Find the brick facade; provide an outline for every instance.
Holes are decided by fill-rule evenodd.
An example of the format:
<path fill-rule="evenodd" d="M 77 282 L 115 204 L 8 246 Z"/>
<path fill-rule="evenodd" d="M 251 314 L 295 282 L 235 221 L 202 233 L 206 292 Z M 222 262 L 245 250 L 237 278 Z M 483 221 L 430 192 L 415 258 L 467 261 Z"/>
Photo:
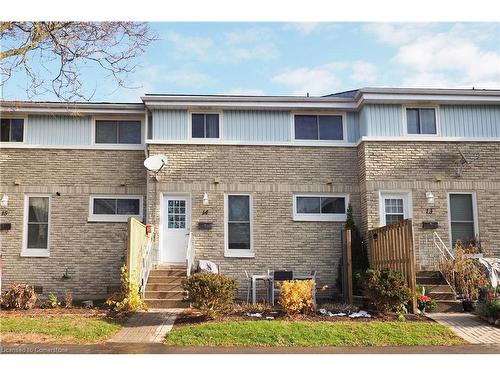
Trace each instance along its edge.
<path fill-rule="evenodd" d="M 197 259 L 210 259 L 221 265 L 223 272 L 231 275 L 243 282 L 245 269 L 250 273 L 264 273 L 269 269 L 290 269 L 300 273 L 318 270 L 318 284 L 333 287 L 341 251 L 340 233 L 343 222 L 299 222 L 293 220 L 292 193 L 348 193 L 358 220 L 360 212 L 355 148 L 246 146 L 188 145 L 150 145 L 150 154 L 167 154 L 169 159 L 168 165 L 158 176 L 158 183 L 150 177 L 148 187 L 148 217 L 158 228 L 159 222 L 159 203 L 161 192 L 191 192 L 192 202 L 192 226 Z M 229 258 L 224 256 L 224 193 L 250 192 L 253 197 L 253 233 L 255 258 Z M 213 230 L 197 230 L 197 221 L 208 221 L 213 223 Z M 209 196 L 209 206 L 203 206 L 202 200 L 205 191 Z M 240 292 L 244 291 L 247 285 L 240 283 Z M 201 214 L 208 208 L 208 215 Z M 220 182 L 214 185 L 214 178 Z M 329 185 L 328 180 L 334 181 Z"/>
<path fill-rule="evenodd" d="M 2 279 L 2 290 L 14 283 L 27 283 L 42 286 L 45 295 L 50 292 L 58 293 L 61 299 L 65 290 L 70 290 L 75 298 L 106 298 L 110 290 L 119 286 L 119 268 L 124 262 L 126 251 L 127 223 L 108 223 L 88 222 L 89 194 L 131 194 L 145 195 L 146 187 L 146 174 L 142 164 L 144 157 L 144 151 L 18 149 L 2 149 L 0 153 L 1 192 L 9 195 L 9 205 L 8 214 L 0 218 L 1 222 L 13 224 L 11 230 L 1 232 L 0 248 L 3 262 Z M 27 193 L 51 194 L 50 237 L 50 258 L 21 257 L 24 208 L 24 198 Z M 67 272 L 71 278 L 64 281 L 61 276 Z"/>
<path fill-rule="evenodd" d="M 423 269 L 435 269 L 437 255 L 432 237 L 434 230 L 422 229 L 422 221 L 438 221 L 439 227 L 436 231 L 445 243 L 449 243 L 448 192 L 476 192 L 480 239 L 485 250 L 500 256 L 500 143 L 496 142 L 363 142 L 358 148 L 360 176 L 364 178 L 360 181 L 363 213 L 363 229 L 370 229 L 380 226 L 379 207 L 379 191 L 411 191 L 412 199 L 415 245 L 416 247 L 417 267 Z M 478 159 L 462 169 L 460 178 L 457 174 L 460 157 L 458 149 L 466 155 L 480 155 Z M 425 196 L 426 190 L 435 194 L 435 204 L 428 204 Z M 427 209 L 432 209 L 432 213 L 427 213 Z"/>

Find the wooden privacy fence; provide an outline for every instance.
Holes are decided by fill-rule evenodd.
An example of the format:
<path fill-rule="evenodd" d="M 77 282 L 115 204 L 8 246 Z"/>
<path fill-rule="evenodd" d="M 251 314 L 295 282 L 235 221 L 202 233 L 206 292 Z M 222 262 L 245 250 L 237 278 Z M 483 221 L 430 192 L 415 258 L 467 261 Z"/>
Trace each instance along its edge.
<path fill-rule="evenodd" d="M 143 289 L 149 275 L 150 266 L 149 261 L 149 253 L 151 250 L 151 235 L 146 234 L 146 226 L 135 218 L 130 217 L 128 220 L 128 237 L 127 250 L 126 265 L 130 283 L 133 283 Z"/>
<path fill-rule="evenodd" d="M 417 309 L 416 292 L 416 264 L 414 248 L 412 225 L 411 219 L 406 219 L 400 222 L 368 231 L 369 249 L 369 257 L 370 267 L 378 270 L 389 269 L 401 272 L 406 279 L 409 287 L 412 293 L 412 306 L 414 313 Z"/>

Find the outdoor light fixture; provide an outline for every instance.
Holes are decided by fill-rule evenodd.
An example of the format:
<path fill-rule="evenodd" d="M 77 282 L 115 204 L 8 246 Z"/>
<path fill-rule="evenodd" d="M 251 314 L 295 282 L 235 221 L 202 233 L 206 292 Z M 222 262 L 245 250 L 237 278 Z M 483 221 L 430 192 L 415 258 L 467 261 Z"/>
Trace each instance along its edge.
<path fill-rule="evenodd" d="M 431 192 L 426 192 L 427 203 L 428 202 L 430 204 L 434 204 L 435 198 L 434 194 Z"/>
<path fill-rule="evenodd" d="M 203 196 L 203 205 L 207 206 L 209 203 L 208 193 L 207 195 L 206 191 Z"/>
<path fill-rule="evenodd" d="M 8 207 L 9 197 L 5 194 L 4 193 L 0 201 L 0 206 L 5 209 Z"/>

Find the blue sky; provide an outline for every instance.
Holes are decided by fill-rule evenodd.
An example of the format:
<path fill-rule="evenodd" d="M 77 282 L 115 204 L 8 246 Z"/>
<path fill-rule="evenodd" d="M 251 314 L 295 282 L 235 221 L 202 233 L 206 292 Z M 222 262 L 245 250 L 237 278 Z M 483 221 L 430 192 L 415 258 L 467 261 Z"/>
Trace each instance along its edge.
<path fill-rule="evenodd" d="M 95 68 L 85 67 L 84 78 L 88 90 L 96 90 L 93 101 L 137 102 L 143 93 L 236 94 L 261 95 L 321 95 L 365 86 L 400 87 L 453 87 L 500 88 L 500 23 L 351 23 L 340 22 L 336 23 L 151 23 L 160 40 L 154 43 L 140 59 L 136 72 L 128 77 L 127 82 L 133 89 L 118 88 Z M 17 73 L 3 88 L 3 99 L 26 99 L 26 78 Z M 41 100 L 56 100 L 50 94 L 35 98 Z"/>

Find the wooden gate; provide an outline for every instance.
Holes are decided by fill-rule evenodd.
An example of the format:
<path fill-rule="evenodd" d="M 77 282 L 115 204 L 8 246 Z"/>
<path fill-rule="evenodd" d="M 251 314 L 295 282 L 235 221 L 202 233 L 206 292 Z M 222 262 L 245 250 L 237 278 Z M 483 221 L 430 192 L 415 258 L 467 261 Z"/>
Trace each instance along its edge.
<path fill-rule="evenodd" d="M 416 291 L 416 264 L 414 248 L 412 225 L 411 219 L 406 219 L 400 222 L 368 231 L 369 247 L 369 257 L 370 267 L 378 270 L 387 269 L 395 270 L 401 272 L 406 279 L 409 287 L 412 293 L 412 304 L 413 312 L 417 310 Z"/>

